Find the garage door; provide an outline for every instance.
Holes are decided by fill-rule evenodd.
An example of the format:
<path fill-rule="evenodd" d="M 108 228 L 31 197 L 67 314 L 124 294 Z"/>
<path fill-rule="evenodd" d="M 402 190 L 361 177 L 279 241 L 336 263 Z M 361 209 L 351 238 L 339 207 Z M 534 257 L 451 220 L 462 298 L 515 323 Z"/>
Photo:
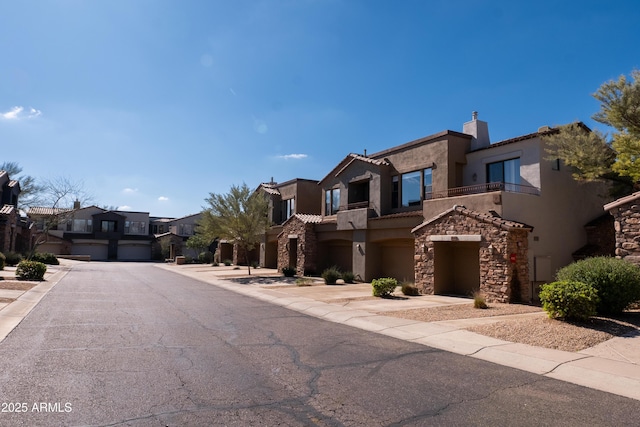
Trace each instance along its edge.
<path fill-rule="evenodd" d="M 352 249 L 352 242 L 344 240 L 333 240 L 319 243 L 318 252 L 320 256 L 319 263 L 320 273 L 326 268 L 334 266 L 338 267 L 342 271 L 352 271 L 353 258 Z"/>
<path fill-rule="evenodd" d="M 149 244 L 122 244 L 122 243 L 118 245 L 118 249 L 117 260 L 151 260 L 151 249 Z"/>
<path fill-rule="evenodd" d="M 414 257 L 414 241 L 409 239 L 400 239 L 391 241 L 380 243 L 381 257 L 381 277 L 390 277 L 395 278 L 400 282 L 406 282 L 413 283 L 415 280 Z"/>
<path fill-rule="evenodd" d="M 105 241 L 104 245 L 100 243 L 80 244 L 73 244 L 71 250 L 71 255 L 89 255 L 92 260 L 104 260 L 108 259 L 108 247 Z"/>

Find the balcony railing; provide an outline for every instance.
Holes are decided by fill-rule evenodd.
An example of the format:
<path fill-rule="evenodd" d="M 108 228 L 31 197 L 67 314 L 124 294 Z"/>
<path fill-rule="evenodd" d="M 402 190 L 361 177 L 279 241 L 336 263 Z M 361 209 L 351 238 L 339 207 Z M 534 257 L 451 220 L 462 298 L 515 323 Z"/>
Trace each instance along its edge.
<path fill-rule="evenodd" d="M 500 182 L 491 182 L 493 183 L 479 184 L 470 186 L 458 187 L 442 191 L 434 192 L 430 194 L 425 194 L 425 199 L 431 199 L 453 197 L 467 195 L 486 193 L 490 192 L 501 191 L 525 194 L 540 196 L 540 190 L 536 187 L 524 185 Z"/>

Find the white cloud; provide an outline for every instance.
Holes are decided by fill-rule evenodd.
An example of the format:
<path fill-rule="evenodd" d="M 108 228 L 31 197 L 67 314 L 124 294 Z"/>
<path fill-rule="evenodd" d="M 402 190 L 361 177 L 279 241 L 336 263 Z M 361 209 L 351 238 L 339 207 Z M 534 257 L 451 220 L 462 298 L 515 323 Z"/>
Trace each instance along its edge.
<path fill-rule="evenodd" d="M 119 206 L 117 209 L 117 210 L 122 211 L 127 211 L 131 209 L 131 207 L 126 205 L 122 206 Z"/>
<path fill-rule="evenodd" d="M 126 188 L 125 187 L 122 191 L 123 193 L 128 194 L 133 194 L 138 192 L 138 189 Z"/>
<path fill-rule="evenodd" d="M 42 114 L 41 111 L 33 108 L 29 108 L 28 112 L 25 111 L 24 107 L 20 106 L 15 106 L 8 111 L 0 113 L 0 117 L 4 119 L 11 120 L 16 120 L 26 118 L 32 118 L 40 116 Z"/>
<path fill-rule="evenodd" d="M 276 157 L 287 160 L 293 159 L 296 160 L 303 159 L 309 157 L 305 154 L 289 154 L 285 155 L 281 155 Z"/>
<path fill-rule="evenodd" d="M 168 197 L 164 196 L 160 196 L 159 198 L 158 196 L 158 201 L 168 201 L 169 199 Z"/>

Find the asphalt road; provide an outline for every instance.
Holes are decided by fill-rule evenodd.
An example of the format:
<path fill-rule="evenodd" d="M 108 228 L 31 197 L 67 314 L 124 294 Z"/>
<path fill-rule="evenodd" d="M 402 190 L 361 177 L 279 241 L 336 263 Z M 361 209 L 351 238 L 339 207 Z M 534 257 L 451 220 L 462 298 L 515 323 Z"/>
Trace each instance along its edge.
<path fill-rule="evenodd" d="M 310 317 L 157 268 L 150 264 L 93 262 L 74 267 L 0 345 L 0 425 L 200 426 L 215 425 L 244 426 L 267 426 L 492 425 L 617 426 L 638 424 L 640 402 L 450 353 Z"/>

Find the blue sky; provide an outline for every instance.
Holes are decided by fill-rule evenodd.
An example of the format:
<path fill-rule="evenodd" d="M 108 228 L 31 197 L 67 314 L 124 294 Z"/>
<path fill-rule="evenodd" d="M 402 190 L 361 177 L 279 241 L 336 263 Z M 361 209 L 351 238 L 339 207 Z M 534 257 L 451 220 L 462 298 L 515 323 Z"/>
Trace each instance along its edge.
<path fill-rule="evenodd" d="M 459 131 L 475 109 L 488 124 L 492 142 L 536 131 L 541 126 L 581 120 L 594 129 L 610 132 L 590 118 L 600 108 L 591 94 L 606 81 L 640 68 L 640 1 L 574 1 L 304 0 L 234 1 L 198 0 L 30 0 L 0 2 L 0 161 L 18 161 L 24 173 L 39 178 L 64 177 L 82 182 L 98 204 L 174 218 L 199 212 L 210 192 L 226 193 L 232 185 L 245 183 L 252 188 L 273 178 L 279 183 L 294 178 L 321 179 L 349 152 L 372 153 L 447 129 Z"/>

